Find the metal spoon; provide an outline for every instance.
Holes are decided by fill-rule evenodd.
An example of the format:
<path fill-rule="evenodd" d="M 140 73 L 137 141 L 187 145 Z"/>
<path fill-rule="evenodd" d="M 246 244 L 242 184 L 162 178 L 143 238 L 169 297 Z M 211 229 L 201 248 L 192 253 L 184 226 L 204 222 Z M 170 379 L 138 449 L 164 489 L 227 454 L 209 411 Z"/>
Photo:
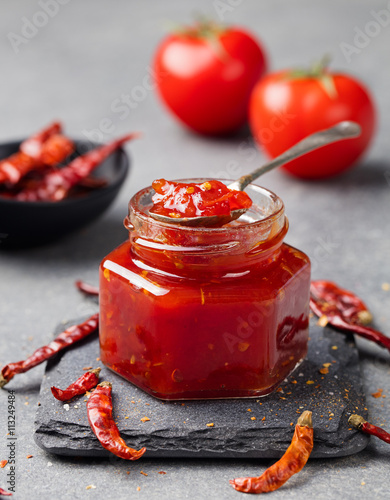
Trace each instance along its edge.
<path fill-rule="evenodd" d="M 360 125 L 352 121 L 342 121 L 336 125 L 327 129 L 317 132 L 308 136 L 280 155 L 249 174 L 243 176 L 226 187 L 232 190 L 243 190 L 253 181 L 263 174 L 279 166 L 287 163 L 309 152 L 320 148 L 326 145 L 342 140 L 359 136 L 361 133 L 361 129 Z M 161 222 L 186 226 L 201 226 L 205 227 L 214 226 L 220 226 L 238 218 L 248 210 L 244 208 L 231 211 L 228 215 L 199 216 L 193 217 L 174 218 L 156 213 L 149 212 L 151 217 Z"/>

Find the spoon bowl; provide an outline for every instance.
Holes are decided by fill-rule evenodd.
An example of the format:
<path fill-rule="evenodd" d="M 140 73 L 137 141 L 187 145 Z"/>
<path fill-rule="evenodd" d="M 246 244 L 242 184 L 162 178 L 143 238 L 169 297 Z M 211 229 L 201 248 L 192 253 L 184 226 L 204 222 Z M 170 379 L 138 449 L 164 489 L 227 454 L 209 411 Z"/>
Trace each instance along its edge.
<path fill-rule="evenodd" d="M 218 227 L 237 219 L 248 210 L 244 208 L 242 209 L 236 209 L 225 215 L 202 216 L 192 217 L 177 218 L 173 218 L 156 213 L 149 212 L 152 217 L 159 222 L 168 223 L 191 227 Z"/>

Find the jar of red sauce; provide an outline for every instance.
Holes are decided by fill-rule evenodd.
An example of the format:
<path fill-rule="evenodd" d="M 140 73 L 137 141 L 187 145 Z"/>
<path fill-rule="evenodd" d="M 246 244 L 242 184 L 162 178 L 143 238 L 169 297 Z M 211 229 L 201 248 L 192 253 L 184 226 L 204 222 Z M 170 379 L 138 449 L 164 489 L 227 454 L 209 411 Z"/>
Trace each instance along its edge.
<path fill-rule="evenodd" d="M 269 191 L 254 184 L 246 189 L 254 204 L 239 220 L 219 228 L 201 228 L 180 226 L 158 222 L 149 215 L 153 191 L 151 187 L 142 190 L 131 199 L 125 225 L 129 231 L 129 239 L 104 258 L 100 267 L 100 342 L 102 362 L 129 381 L 154 396 L 165 400 L 258 397 L 270 393 L 290 374 L 306 355 L 308 338 L 310 262 L 306 254 L 282 242 L 289 227 L 282 200 Z M 188 182 L 204 182 L 196 179 Z"/>

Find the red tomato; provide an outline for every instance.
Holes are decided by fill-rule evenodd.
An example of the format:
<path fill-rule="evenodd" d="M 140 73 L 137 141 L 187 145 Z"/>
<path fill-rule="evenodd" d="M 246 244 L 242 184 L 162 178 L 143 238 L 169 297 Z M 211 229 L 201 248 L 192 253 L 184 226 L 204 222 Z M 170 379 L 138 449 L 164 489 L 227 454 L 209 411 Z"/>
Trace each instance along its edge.
<path fill-rule="evenodd" d="M 353 120 L 361 125 L 362 133 L 360 137 L 341 141 L 310 153 L 283 166 L 286 171 L 298 177 L 312 179 L 332 176 L 349 168 L 368 147 L 375 128 L 375 109 L 369 93 L 360 82 L 348 75 L 330 73 L 323 70 L 316 76 L 299 72 L 285 71 L 268 75 L 256 85 L 251 97 L 249 117 L 252 133 L 256 140 L 272 158 L 280 154 L 310 134 L 329 127 L 342 120 Z"/>
<path fill-rule="evenodd" d="M 200 24 L 181 33 L 168 36 L 159 46 L 155 57 L 154 68 L 157 75 L 157 86 L 161 97 L 172 113 L 186 125 L 197 132 L 205 134 L 220 134 L 232 132 L 244 124 L 248 117 L 248 106 L 251 92 L 256 83 L 265 71 L 266 64 L 263 50 L 251 35 L 242 30 L 234 28 L 223 29 L 209 23 Z"/>

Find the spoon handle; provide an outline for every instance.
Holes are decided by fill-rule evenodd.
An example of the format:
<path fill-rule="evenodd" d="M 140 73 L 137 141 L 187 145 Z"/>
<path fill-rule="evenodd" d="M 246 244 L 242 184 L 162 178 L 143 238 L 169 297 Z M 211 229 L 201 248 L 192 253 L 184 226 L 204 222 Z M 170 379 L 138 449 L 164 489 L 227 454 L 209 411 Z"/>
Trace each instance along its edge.
<path fill-rule="evenodd" d="M 361 129 L 360 125 L 352 121 L 343 121 L 332 127 L 315 133 L 308 136 L 286 151 L 269 162 L 263 165 L 250 174 L 245 175 L 229 185 L 229 189 L 240 190 L 244 190 L 246 186 L 263 174 L 281 165 L 289 162 L 309 152 L 329 144 L 342 140 L 359 136 L 361 133 Z"/>

